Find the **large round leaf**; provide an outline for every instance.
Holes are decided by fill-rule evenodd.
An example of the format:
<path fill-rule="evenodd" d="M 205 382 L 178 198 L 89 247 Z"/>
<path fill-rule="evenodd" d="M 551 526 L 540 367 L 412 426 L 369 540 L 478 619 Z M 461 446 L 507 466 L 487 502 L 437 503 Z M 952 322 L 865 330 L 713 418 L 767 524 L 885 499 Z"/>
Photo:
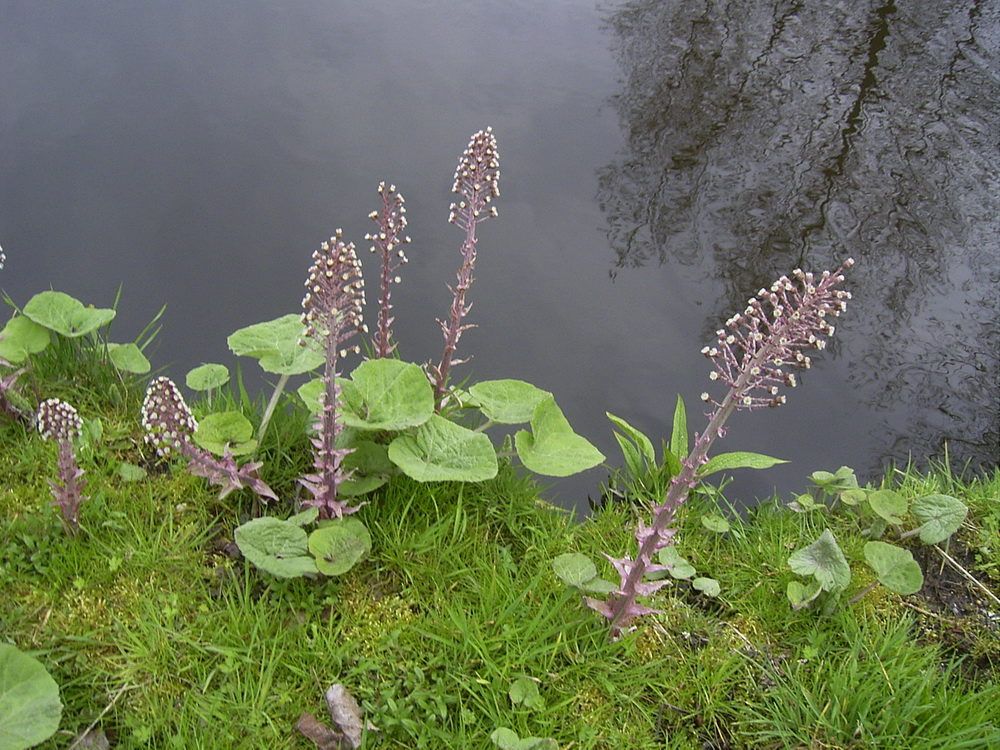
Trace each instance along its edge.
<path fill-rule="evenodd" d="M 387 482 L 391 473 L 396 469 L 389 459 L 386 446 L 369 441 L 360 440 L 354 442 L 353 449 L 344 459 L 343 467 L 351 473 L 350 478 L 341 484 L 339 490 L 343 496 L 358 496 L 373 491 Z"/>
<path fill-rule="evenodd" d="M 344 424 L 362 429 L 373 430 L 400 430 L 421 425 L 429 419 L 434 412 L 434 401 L 433 390 L 424 372 L 417 365 L 390 358 L 381 358 L 364 362 L 353 371 L 350 381 L 343 384 L 342 394 L 343 410 L 342 415 Z"/>
<path fill-rule="evenodd" d="M 50 340 L 49 330 L 23 315 L 18 315 L 7 322 L 0 334 L 0 358 L 12 364 L 20 364 L 26 360 L 29 355 L 40 352 L 46 348 Z"/>
<path fill-rule="evenodd" d="M 112 309 L 87 307 L 71 296 L 61 292 L 46 291 L 35 295 L 24 307 L 24 315 L 40 325 L 61 335 L 73 338 L 85 335 L 111 322 L 117 313 Z"/>
<path fill-rule="evenodd" d="M 915 499 L 912 508 L 912 512 L 922 524 L 919 535 L 922 542 L 926 544 L 936 544 L 942 542 L 953 534 L 959 529 L 967 514 L 967 507 L 959 500 L 950 496 L 939 494 L 933 494 Z"/>
<path fill-rule="evenodd" d="M 229 370 L 222 364 L 206 363 L 194 368 L 187 373 L 185 380 L 187 387 L 195 391 L 205 391 L 223 386 L 230 380 Z"/>
<path fill-rule="evenodd" d="M 252 452 L 256 447 L 256 441 L 252 440 L 253 427 L 247 418 L 237 411 L 211 413 L 200 420 L 193 436 L 196 443 L 202 448 L 218 455 L 223 455 L 227 448 L 232 455 L 242 455 Z"/>
<path fill-rule="evenodd" d="M 477 383 L 469 388 L 469 392 L 485 416 L 492 421 L 501 424 L 519 424 L 529 422 L 538 404 L 553 395 L 526 382 L 512 379 L 501 379 Z"/>
<path fill-rule="evenodd" d="M 814 577 L 818 581 L 823 590 L 830 591 L 844 588 L 849 584 L 851 577 L 850 567 L 831 531 L 827 528 L 814 543 L 793 553 L 787 560 L 791 568 L 797 574 Z"/>
<path fill-rule="evenodd" d="M 398 436 L 389 446 L 388 454 L 391 461 L 410 477 L 418 481 L 482 481 L 495 477 L 498 471 L 496 453 L 488 437 L 484 434 L 471 431 L 434 414 L 428 421 L 418 427 L 414 432 Z"/>
<path fill-rule="evenodd" d="M 40 662 L 11 645 L 0 643 L 0 750 L 21 750 L 37 745 L 52 736 L 58 728 L 62 711 L 58 686 Z"/>
<path fill-rule="evenodd" d="M 135 343 L 126 344 L 108 344 L 108 351 L 112 364 L 120 371 L 138 374 L 145 374 L 149 372 L 152 365 Z"/>
<path fill-rule="evenodd" d="M 262 369 L 273 374 L 295 375 L 309 372 L 325 362 L 325 356 L 310 345 L 303 346 L 301 342 L 304 335 L 304 329 L 299 314 L 289 314 L 273 320 L 255 324 L 239 329 L 227 338 L 228 347 L 238 356 L 247 356 L 257 359 Z"/>
<path fill-rule="evenodd" d="M 553 398 L 549 397 L 537 405 L 531 420 L 531 433 L 521 429 L 515 436 L 515 447 L 522 462 L 530 471 L 547 476 L 565 477 L 589 469 L 601 463 L 605 457 L 587 440 L 574 432 Z"/>
<path fill-rule="evenodd" d="M 908 505 L 906 498 L 892 490 L 885 489 L 872 492 L 866 497 L 873 512 L 888 523 L 901 524 L 907 511 Z"/>
<path fill-rule="evenodd" d="M 552 566 L 555 573 L 564 583 L 572 587 L 579 588 L 596 577 L 598 573 L 596 566 L 591 559 L 582 553 L 571 552 L 562 554 L 553 559 Z"/>
<path fill-rule="evenodd" d="M 310 534 L 308 540 L 309 551 L 315 556 L 317 571 L 328 576 L 335 576 L 343 574 L 352 568 L 371 551 L 372 541 L 369 531 L 361 521 L 353 518 L 343 518 L 326 522 Z"/>
<path fill-rule="evenodd" d="M 318 572 L 316 562 L 308 553 L 307 535 L 303 529 L 294 523 L 270 517 L 262 517 L 250 521 L 235 530 L 235 541 L 245 558 L 257 567 L 279 578 L 291 578 Z"/>
<path fill-rule="evenodd" d="M 908 550 L 894 545 L 878 541 L 865 543 L 864 556 L 869 565 L 876 573 L 880 582 L 889 589 L 900 594 L 907 595 L 915 593 L 921 589 L 923 584 L 923 576 L 919 565 Z"/>

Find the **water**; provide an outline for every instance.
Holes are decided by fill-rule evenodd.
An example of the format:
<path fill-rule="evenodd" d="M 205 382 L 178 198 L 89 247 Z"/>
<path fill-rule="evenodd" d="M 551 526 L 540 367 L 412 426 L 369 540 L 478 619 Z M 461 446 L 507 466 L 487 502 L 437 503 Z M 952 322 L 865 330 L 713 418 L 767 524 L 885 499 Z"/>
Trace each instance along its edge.
<path fill-rule="evenodd" d="M 553 391 L 572 424 L 618 463 L 605 409 L 624 417 L 654 437 L 667 436 L 675 393 L 684 395 L 698 424 L 697 396 L 707 387 L 707 362 L 697 353 L 711 332 L 759 286 L 798 265 L 823 269 L 849 253 L 859 261 L 850 283 L 856 298 L 832 345 L 783 409 L 734 418 L 727 448 L 764 451 L 792 460 L 786 467 L 738 476 L 729 493 L 737 501 L 801 487 L 807 472 L 846 464 L 873 473 L 889 459 L 938 455 L 945 440 L 955 461 L 996 465 L 1000 394 L 1000 178 L 997 166 L 1000 137 L 1000 11 L 996 2 L 815 4 L 800 2 L 520 2 L 466 4 L 435 2 L 94 2 L 79 6 L 0 0 L 0 239 L 9 257 L 0 284 L 19 303 L 50 285 L 94 304 L 109 304 L 120 281 L 125 289 L 114 338 L 127 341 L 165 302 L 169 307 L 153 359 L 178 377 L 202 360 L 232 363 L 224 338 L 235 328 L 297 310 L 310 253 L 338 225 L 362 246 L 379 179 L 394 181 L 406 197 L 413 241 L 403 283 L 394 291 L 402 355 L 417 362 L 439 357 L 441 341 L 434 319 L 446 313 L 461 234 L 445 222 L 453 167 L 471 132 L 492 123 L 502 151 L 500 218 L 482 225 L 472 323 L 461 348 L 475 357 L 458 376 L 522 378 Z M 551 485 L 550 494 L 565 505 L 584 508 L 606 475 L 599 470 Z"/>

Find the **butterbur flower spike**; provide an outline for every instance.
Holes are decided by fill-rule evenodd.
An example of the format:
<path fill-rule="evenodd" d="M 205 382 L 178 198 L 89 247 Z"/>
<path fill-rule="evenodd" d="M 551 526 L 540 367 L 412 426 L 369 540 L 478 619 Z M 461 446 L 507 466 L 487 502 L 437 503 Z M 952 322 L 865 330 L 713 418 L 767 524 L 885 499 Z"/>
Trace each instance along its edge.
<path fill-rule="evenodd" d="M 348 350 L 358 353 L 360 346 L 348 347 L 348 343 L 357 333 L 367 333 L 362 314 L 365 298 L 361 267 L 353 243 L 343 243 L 342 232 L 339 228 L 333 237 L 314 253 L 306 284 L 307 291 L 303 300 L 303 322 L 306 327 L 306 335 L 321 346 L 326 358 L 323 377 L 324 390 L 321 396 L 321 411 L 315 427 L 316 433 L 313 439 L 315 473 L 302 477 L 299 481 L 313 496 L 306 504 L 317 507 L 322 518 L 338 518 L 355 512 L 362 506 L 350 506 L 338 498 L 339 485 L 350 476 L 343 466 L 343 459 L 351 450 L 336 448 L 336 440 L 344 428 L 338 417 L 340 388 L 337 384 L 339 358 L 347 356 Z"/>
<path fill-rule="evenodd" d="M 643 580 L 647 574 L 665 569 L 653 562 L 653 555 L 671 543 L 676 532 L 672 527 L 676 513 L 698 481 L 697 472 L 708 461 L 708 453 L 715 440 L 725 435 L 724 424 L 734 411 L 780 406 L 786 402 L 782 388 L 797 386 L 794 368 L 808 369 L 811 365 L 810 351 L 825 349 L 826 339 L 836 331 L 831 321 L 845 311 L 852 294 L 837 287 L 845 280 L 844 272 L 855 263 L 848 258 L 838 270 L 817 275 L 796 269 L 791 278 L 784 276 L 749 300 L 745 309 L 728 320 L 725 327 L 716 332 L 716 342 L 701 349 L 715 367 L 709 375 L 711 381 L 724 383 L 729 388 L 720 401 L 705 391 L 701 399 L 712 406 L 707 427 L 696 439 L 678 474 L 672 480 L 666 497 L 652 508 L 652 526 L 640 522 L 636 529 L 637 553 L 634 558 L 609 558 L 620 575 L 620 586 L 605 600 L 587 599 L 588 605 L 611 621 L 612 637 L 617 637 L 635 618 L 654 611 L 637 603 L 637 596 L 648 596 L 666 584 L 666 579 L 651 582 Z"/>
<path fill-rule="evenodd" d="M 435 405 L 439 412 L 445 396 L 450 369 L 461 361 L 453 358 L 462 333 L 475 326 L 462 323 L 472 308 L 466 301 L 466 295 L 473 282 L 473 273 L 476 260 L 477 235 L 476 231 L 478 224 L 488 218 L 497 216 L 496 207 L 489 204 L 499 195 L 498 181 L 500 175 L 497 146 L 492 127 L 475 133 L 460 159 L 455 174 L 452 189 L 460 198 L 450 206 L 449 221 L 465 231 L 465 238 L 461 246 L 462 263 L 457 273 L 457 284 L 449 288 L 453 297 L 448 319 L 439 321 L 445 340 L 442 356 L 438 364 L 428 366 L 430 378 L 435 390 Z"/>
<path fill-rule="evenodd" d="M 154 448 L 159 457 L 164 458 L 176 453 L 189 460 L 188 469 L 192 474 L 205 478 L 214 485 L 221 488 L 219 498 L 223 499 L 236 489 L 248 488 L 263 498 L 277 500 L 276 496 L 269 486 L 259 478 L 257 472 L 262 464 L 256 461 L 240 466 L 228 451 L 221 459 L 197 446 L 193 441 L 192 436 L 198 425 L 177 386 L 168 377 L 162 376 L 153 380 L 148 386 L 142 407 L 142 425 L 144 429 L 146 442 Z"/>
<path fill-rule="evenodd" d="M 54 441 L 58 447 L 58 480 L 49 482 L 54 499 L 54 505 L 60 509 L 63 526 L 69 535 L 75 535 L 79 529 L 79 507 L 86 498 L 83 494 L 84 484 L 83 477 L 84 473 L 77 463 L 73 444 L 82 434 L 82 421 L 74 407 L 58 399 L 44 400 L 39 406 L 36 416 L 36 427 L 44 439 Z"/>
<path fill-rule="evenodd" d="M 365 235 L 365 239 L 371 242 L 370 252 L 379 254 L 381 262 L 378 321 L 374 339 L 376 358 L 388 357 L 395 349 L 396 345 L 392 340 L 391 326 L 394 320 L 391 314 L 392 306 L 390 300 L 392 283 L 400 283 L 401 279 L 396 273 L 400 266 L 409 262 L 404 249 L 412 240 L 405 232 L 407 224 L 405 201 L 394 185 L 381 182 L 377 188 L 382 202 L 379 210 L 370 212 L 369 217 L 378 227 L 376 231 Z"/>

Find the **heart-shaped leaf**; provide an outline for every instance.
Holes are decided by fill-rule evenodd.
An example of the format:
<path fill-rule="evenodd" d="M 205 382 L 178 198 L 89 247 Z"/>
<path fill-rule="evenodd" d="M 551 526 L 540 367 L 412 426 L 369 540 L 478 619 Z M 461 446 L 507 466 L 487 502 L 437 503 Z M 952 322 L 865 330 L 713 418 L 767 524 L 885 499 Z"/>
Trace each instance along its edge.
<path fill-rule="evenodd" d="M 115 310 L 85 306 L 79 301 L 64 292 L 46 291 L 37 294 L 28 301 L 23 310 L 24 315 L 36 323 L 63 336 L 73 338 L 80 337 L 92 332 L 111 322 L 116 314 Z"/>
<path fill-rule="evenodd" d="M 206 363 L 192 369 L 186 374 L 185 383 L 191 390 L 200 392 L 222 387 L 229 382 L 230 376 L 228 369 L 222 364 Z"/>
<path fill-rule="evenodd" d="M 698 473 L 699 477 L 705 477 L 718 472 L 742 468 L 765 469 L 788 461 L 761 454 L 750 452 L 730 452 L 716 455 L 701 467 Z"/>
<path fill-rule="evenodd" d="M 660 550 L 658 554 L 658 562 L 663 565 L 669 568 L 669 575 L 676 579 L 685 580 L 690 578 L 695 575 L 696 571 L 693 565 L 683 557 L 680 554 L 674 546 L 667 546 Z"/>
<path fill-rule="evenodd" d="M 345 457 L 343 465 L 345 469 L 351 472 L 350 478 L 340 485 L 340 493 L 346 496 L 358 496 L 373 491 L 387 482 L 395 467 L 388 457 L 387 447 L 370 441 L 358 440 L 353 443 L 353 450 Z"/>
<path fill-rule="evenodd" d="M 818 597 L 823 590 L 819 582 L 814 579 L 805 584 L 794 580 L 789 582 L 786 589 L 786 595 L 794 610 L 802 609 Z"/>
<path fill-rule="evenodd" d="M 118 344 L 110 343 L 108 347 L 109 358 L 114 366 L 120 371 L 138 374 L 144 374 L 149 372 L 152 365 L 135 343 Z"/>
<path fill-rule="evenodd" d="M 388 453 L 389 459 L 408 476 L 418 481 L 483 481 L 495 477 L 498 471 L 496 452 L 487 436 L 462 427 L 438 415 L 433 415 L 428 421 L 416 428 L 414 432 L 398 436 L 389 445 Z"/>
<path fill-rule="evenodd" d="M 424 424 L 434 414 L 434 401 L 433 390 L 424 372 L 417 365 L 390 358 L 380 358 L 363 362 L 352 373 L 351 380 L 343 384 L 341 399 L 343 403 L 342 419 L 345 425 L 368 430 L 400 430 Z"/>
<path fill-rule="evenodd" d="M 907 513 L 908 505 L 906 498 L 892 490 L 885 489 L 872 492 L 867 495 L 869 505 L 874 513 L 889 523 L 898 524 L 903 523 L 903 516 Z"/>
<path fill-rule="evenodd" d="M 256 447 L 256 441 L 252 440 L 253 427 L 247 418 L 237 411 L 228 411 L 209 414 L 200 421 L 193 437 L 196 443 L 202 448 L 218 455 L 223 455 L 227 449 L 233 456 L 251 453 Z"/>
<path fill-rule="evenodd" d="M 705 577 L 697 577 L 692 582 L 693 587 L 705 595 L 713 598 L 718 596 L 721 590 L 721 586 L 716 579 Z"/>
<path fill-rule="evenodd" d="M 523 430 L 516 433 L 515 442 L 517 453 L 525 467 L 536 473 L 548 476 L 565 477 L 592 468 L 604 461 L 604 456 L 587 440 L 573 431 L 563 414 L 552 398 L 546 398 L 536 408 L 531 420 L 531 433 Z"/>
<path fill-rule="evenodd" d="M 513 682 L 508 692 L 511 701 L 514 706 L 521 705 L 531 709 L 542 710 L 545 708 L 545 702 L 539 692 L 537 682 L 531 678 L 525 677 L 520 677 Z"/>
<path fill-rule="evenodd" d="M 555 573 L 565 584 L 575 588 L 581 588 L 585 584 L 598 576 L 597 568 L 591 559 L 584 554 L 572 552 L 562 554 L 553 559 L 552 566 Z"/>
<path fill-rule="evenodd" d="M 48 346 L 50 339 L 49 330 L 23 315 L 18 315 L 7 322 L 0 334 L 0 358 L 12 364 L 22 364 L 29 355 L 41 352 Z"/>
<path fill-rule="evenodd" d="M 714 513 L 710 513 L 700 517 L 701 524 L 707 529 L 716 533 L 726 533 L 731 530 L 731 526 L 727 520 L 721 515 Z"/>
<path fill-rule="evenodd" d="M 926 544 L 936 544 L 942 542 L 956 532 L 961 526 L 968 512 L 967 506 L 959 500 L 951 496 L 940 494 L 932 494 L 915 499 L 912 508 L 913 514 L 921 523 L 919 535 L 922 542 Z"/>
<path fill-rule="evenodd" d="M 864 555 L 869 566 L 875 571 L 880 583 L 896 593 L 907 595 L 915 593 L 921 589 L 923 584 L 923 576 L 919 565 L 908 550 L 894 545 L 872 540 L 864 545 Z"/>
<path fill-rule="evenodd" d="M 485 416 L 492 421 L 501 424 L 519 424 L 529 422 L 538 404 L 553 395 L 526 382 L 512 379 L 501 379 L 477 383 L 469 388 L 469 392 Z"/>
<path fill-rule="evenodd" d="M 270 517 L 260 517 L 252 520 L 236 528 L 234 536 L 237 545 L 246 559 L 265 572 L 280 578 L 290 578 L 317 573 L 317 563 L 309 554 L 306 532 L 296 524 Z"/>
<path fill-rule="evenodd" d="M 850 567 L 831 531 L 827 528 L 818 539 L 810 545 L 793 553 L 787 560 L 791 568 L 797 574 L 814 577 L 825 592 L 844 588 L 849 584 L 851 577 Z"/>
<path fill-rule="evenodd" d="M 231 351 L 238 356 L 247 356 L 257 359 L 262 369 L 273 374 L 295 375 L 309 372 L 325 362 L 325 357 L 307 339 L 307 345 L 301 345 L 305 330 L 298 314 L 289 314 L 273 320 L 259 323 L 239 329 L 228 337 L 227 342 Z"/>
<path fill-rule="evenodd" d="M 4 750 L 20 750 L 37 745 L 49 738 L 57 731 L 61 719 L 62 707 L 57 684 L 38 660 L 22 652 L 13 645 L 0 643 L 0 747 Z"/>
<path fill-rule="evenodd" d="M 338 576 L 350 570 L 370 552 L 372 544 L 371 535 L 363 523 L 358 519 L 347 517 L 340 519 L 323 522 L 320 527 L 311 533 L 308 538 L 308 549 L 316 557 L 316 568 L 325 576 Z"/>
<path fill-rule="evenodd" d="M 520 738 L 515 732 L 505 727 L 500 727 L 490 734 L 490 739 L 499 750 L 558 750 L 558 744 L 554 739 L 534 737 Z"/>
<path fill-rule="evenodd" d="M 826 510 L 825 504 L 819 503 L 808 493 L 804 493 L 799 495 L 792 501 L 787 506 L 795 512 L 810 512 L 814 510 Z"/>

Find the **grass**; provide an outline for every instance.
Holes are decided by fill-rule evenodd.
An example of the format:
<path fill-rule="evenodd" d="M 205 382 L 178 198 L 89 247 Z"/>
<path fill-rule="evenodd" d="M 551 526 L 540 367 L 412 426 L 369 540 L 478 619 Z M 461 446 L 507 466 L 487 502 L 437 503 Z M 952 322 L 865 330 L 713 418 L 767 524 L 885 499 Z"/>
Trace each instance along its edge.
<path fill-rule="evenodd" d="M 535 486 L 505 465 L 496 480 L 474 485 L 391 482 L 360 512 L 375 541 L 372 557 L 340 579 L 276 581 L 226 554 L 234 527 L 251 515 L 250 498 L 233 495 L 221 504 L 209 488 L 177 467 L 128 483 L 116 474 L 121 460 L 151 467 L 136 424 L 142 383 L 110 377 L 94 363 L 69 376 L 69 354 L 52 349 L 51 361 L 37 362 L 29 396 L 57 393 L 103 421 L 102 441 L 81 458 L 89 482 L 79 538 L 64 537 L 45 482 L 54 470 L 54 449 L 20 425 L 0 423 L 0 633 L 47 664 L 60 686 L 65 707 L 61 730 L 44 748 L 64 747 L 96 719 L 118 748 L 307 748 L 292 726 L 303 711 L 324 715 L 323 692 L 334 681 L 347 685 L 376 729 L 366 734 L 365 748 L 487 748 L 491 731 L 504 725 L 524 736 L 554 737 L 562 748 L 636 750 L 659 748 L 985 748 L 1000 743 L 995 707 L 1000 699 L 1000 644 L 994 607 L 935 557 L 925 560 L 925 575 L 946 581 L 968 610 L 956 617 L 945 598 L 900 597 L 880 589 L 829 616 L 790 610 L 783 592 L 792 575 L 785 562 L 790 551 L 809 543 L 828 521 L 850 559 L 858 559 L 865 540 L 851 515 L 793 514 L 774 500 L 763 503 L 724 535 L 707 532 L 698 519 L 715 504 L 696 498 L 683 518 L 678 548 L 700 571 L 721 581 L 722 596 L 708 600 L 681 582 L 657 597 L 662 613 L 642 620 L 637 631 L 611 644 L 605 626 L 551 572 L 552 557 L 578 550 L 598 559 L 630 549 L 631 509 L 615 504 L 580 524 L 540 500 Z M 905 493 L 947 492 L 964 499 L 972 513 L 948 550 L 995 592 L 1000 575 L 1000 475 L 961 478 L 942 465 L 928 472 L 898 471 L 885 479 Z M 296 494 L 295 478 L 308 467 L 307 416 L 290 397 L 276 414 L 261 450 L 264 478 L 285 498 Z M 544 708 L 513 706 L 507 691 L 520 676 L 537 680 Z M 237 390 L 222 402 L 258 420 L 262 405 Z M 868 582 L 858 566 L 847 598 Z M 266 511 L 286 516 L 292 503 Z"/>

